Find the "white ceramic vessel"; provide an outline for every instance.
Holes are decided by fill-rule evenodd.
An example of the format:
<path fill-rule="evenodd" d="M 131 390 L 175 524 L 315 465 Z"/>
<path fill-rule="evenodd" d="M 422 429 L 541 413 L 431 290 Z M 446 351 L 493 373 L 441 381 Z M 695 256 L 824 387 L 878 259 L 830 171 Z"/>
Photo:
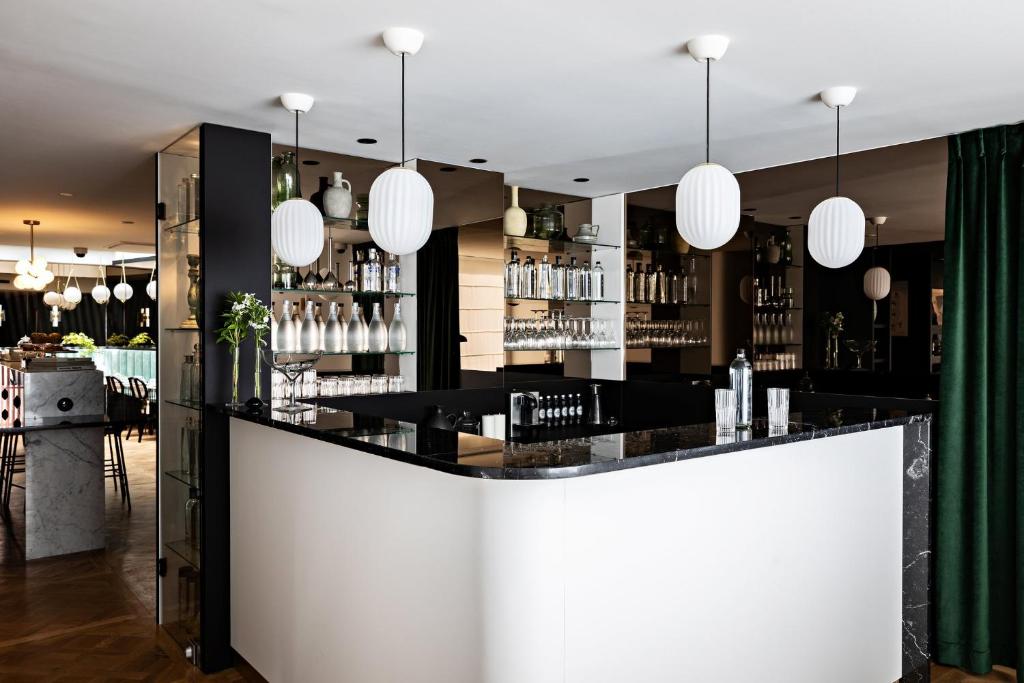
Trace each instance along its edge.
<path fill-rule="evenodd" d="M 352 202 L 352 190 L 350 182 L 342 177 L 342 171 L 334 171 L 331 186 L 324 191 L 323 200 L 326 216 L 333 218 L 348 218 L 351 212 Z"/>

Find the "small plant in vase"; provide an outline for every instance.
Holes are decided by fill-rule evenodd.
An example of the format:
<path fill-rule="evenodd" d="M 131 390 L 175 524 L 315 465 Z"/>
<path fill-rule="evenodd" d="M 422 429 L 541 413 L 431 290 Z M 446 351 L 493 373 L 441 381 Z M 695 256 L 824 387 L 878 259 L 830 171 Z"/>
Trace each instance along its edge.
<path fill-rule="evenodd" d="M 272 313 L 270 309 L 254 296 L 247 294 L 243 303 L 246 322 L 254 340 L 254 396 L 247 401 L 246 405 L 250 408 L 256 409 L 263 405 L 261 394 L 261 348 L 267 345 L 266 338 L 269 332 Z"/>
<path fill-rule="evenodd" d="M 217 343 L 226 343 L 232 355 L 232 376 L 231 399 L 227 405 L 231 407 L 237 407 L 242 406 L 238 399 L 239 357 L 239 349 L 248 334 L 248 326 L 246 297 L 256 298 L 250 294 L 239 292 L 229 292 L 226 297 L 227 309 L 221 316 L 225 322 L 217 331 Z"/>
<path fill-rule="evenodd" d="M 824 312 L 822 324 L 826 331 L 826 348 L 825 369 L 839 369 L 838 359 L 839 343 L 839 338 L 844 328 L 844 315 L 841 311 L 833 315 L 827 312 Z"/>

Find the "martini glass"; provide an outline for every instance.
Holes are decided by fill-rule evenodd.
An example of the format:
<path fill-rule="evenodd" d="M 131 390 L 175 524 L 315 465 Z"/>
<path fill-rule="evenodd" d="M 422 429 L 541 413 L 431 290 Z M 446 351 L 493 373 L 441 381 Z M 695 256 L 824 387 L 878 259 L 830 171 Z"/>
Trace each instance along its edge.
<path fill-rule="evenodd" d="M 272 368 L 282 373 L 291 382 L 290 402 L 287 406 L 274 407 L 274 410 L 286 413 L 293 414 L 315 409 L 315 406 L 296 403 L 296 395 L 295 386 L 298 379 L 303 373 L 316 365 L 322 357 L 322 351 L 307 353 L 279 352 L 263 348 L 260 353 L 263 361 Z"/>

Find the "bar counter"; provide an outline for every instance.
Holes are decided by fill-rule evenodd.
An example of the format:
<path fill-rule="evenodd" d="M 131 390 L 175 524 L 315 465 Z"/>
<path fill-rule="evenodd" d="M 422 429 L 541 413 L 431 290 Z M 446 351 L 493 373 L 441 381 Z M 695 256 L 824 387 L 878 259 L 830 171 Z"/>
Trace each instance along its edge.
<path fill-rule="evenodd" d="M 928 500 L 931 416 L 925 412 L 879 407 L 811 408 L 807 401 L 792 415 L 788 434 L 770 436 L 762 419 L 747 433 L 721 438 L 712 424 L 679 424 L 654 428 L 554 428 L 535 439 L 503 441 L 323 406 L 295 417 L 266 409 L 250 412 L 211 407 L 230 435 L 231 646 L 269 680 L 411 681 L 473 683 L 753 680 L 881 682 L 928 680 Z"/>

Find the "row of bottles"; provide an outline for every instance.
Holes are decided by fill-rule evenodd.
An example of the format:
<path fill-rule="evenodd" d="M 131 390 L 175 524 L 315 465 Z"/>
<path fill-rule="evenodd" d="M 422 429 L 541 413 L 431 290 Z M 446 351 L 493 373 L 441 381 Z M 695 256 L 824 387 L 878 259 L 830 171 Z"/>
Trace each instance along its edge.
<path fill-rule="evenodd" d="M 273 350 L 283 352 L 370 353 L 405 352 L 407 342 L 405 325 L 401 318 L 401 302 L 395 302 L 394 316 L 389 326 L 384 323 L 380 303 L 374 303 L 370 323 L 365 322 L 360 305 L 353 301 L 351 317 L 346 323 L 340 305 L 336 302 L 330 302 L 327 321 L 323 319 L 312 301 L 306 301 L 304 318 L 293 312 L 291 302 L 287 300 L 283 304 L 283 310 L 280 319 L 272 319 L 271 340 Z"/>
<path fill-rule="evenodd" d="M 626 301 L 630 303 L 696 304 L 698 283 L 695 258 L 690 258 L 690 269 L 682 269 L 678 272 L 665 270 L 661 264 L 655 266 L 651 264 L 644 265 L 638 262 L 633 266 L 627 264 L 625 274 Z"/>
<path fill-rule="evenodd" d="M 754 237 L 753 243 L 754 259 L 756 264 L 767 263 L 772 264 L 793 265 L 793 245 L 789 230 L 785 230 L 784 237 L 780 238 L 773 234 L 769 236 L 766 244 L 762 246 L 758 237 Z"/>
<path fill-rule="evenodd" d="M 796 353 L 790 352 L 782 352 L 778 353 L 756 353 L 752 368 L 756 371 L 767 371 L 790 370 L 797 368 L 797 360 Z"/>
<path fill-rule="evenodd" d="M 760 308 L 783 309 L 794 309 L 795 298 L 793 288 L 784 286 L 784 280 L 782 275 L 769 275 L 765 286 L 760 278 L 754 278 L 753 283 L 755 303 L 756 307 Z"/>
<path fill-rule="evenodd" d="M 757 313 L 754 318 L 753 335 L 753 344 L 758 345 L 781 345 L 794 343 L 796 336 L 792 313 Z"/>
<path fill-rule="evenodd" d="M 541 424 L 546 427 L 556 427 L 583 424 L 583 406 L 581 394 L 576 394 L 546 395 L 542 394 L 539 399 L 539 419 Z"/>
<path fill-rule="evenodd" d="M 576 256 L 571 256 L 568 264 L 562 264 L 562 256 L 556 256 L 553 264 L 549 262 L 548 254 L 543 255 L 539 263 L 531 256 L 527 256 L 521 264 L 517 250 L 512 250 L 510 260 L 505 267 L 505 293 L 507 298 L 579 301 L 604 301 L 605 287 L 604 270 L 599 261 L 592 267 L 588 261 L 583 261 L 582 265 L 578 265 Z"/>
<path fill-rule="evenodd" d="M 395 293 L 401 291 L 401 270 L 399 258 L 395 254 L 386 253 L 386 263 L 376 248 L 370 248 L 365 251 L 355 250 L 348 265 L 348 279 L 342 283 L 329 262 L 324 276 L 318 261 L 306 271 L 305 277 L 300 275 L 297 269 L 281 264 L 275 264 L 273 274 L 273 287 L 280 289 L 296 289 L 355 292 L 384 292 Z M 340 273 L 340 262 L 337 267 Z"/>

